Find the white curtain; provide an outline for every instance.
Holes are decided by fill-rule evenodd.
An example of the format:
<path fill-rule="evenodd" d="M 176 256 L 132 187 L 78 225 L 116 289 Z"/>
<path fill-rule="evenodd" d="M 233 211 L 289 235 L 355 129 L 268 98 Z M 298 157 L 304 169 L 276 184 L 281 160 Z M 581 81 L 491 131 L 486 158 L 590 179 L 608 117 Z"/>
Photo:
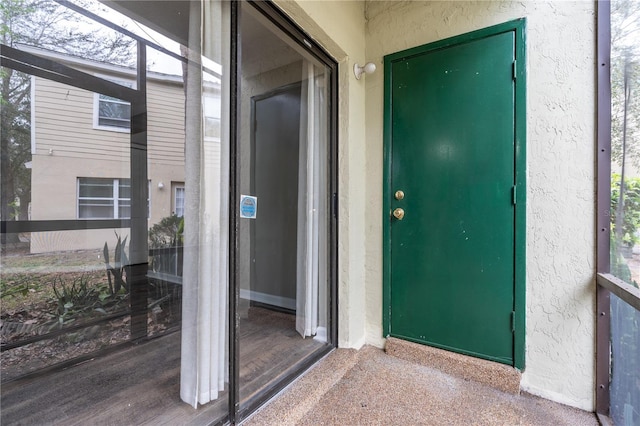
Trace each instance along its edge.
<path fill-rule="evenodd" d="M 326 183 L 327 173 L 326 168 L 327 148 L 326 117 L 326 75 L 323 68 L 315 67 L 311 62 L 304 60 L 301 95 L 300 141 L 299 147 L 297 253 L 296 329 L 302 337 L 317 335 L 318 340 L 326 341 L 326 320 L 319 315 L 327 309 L 319 304 L 326 299 L 326 240 L 327 214 Z"/>
<path fill-rule="evenodd" d="M 229 280 L 228 259 L 229 223 L 228 210 L 229 164 L 229 89 L 229 3 L 221 1 L 191 2 L 188 55 L 190 62 L 186 73 L 185 148 L 185 207 L 181 371 L 180 393 L 182 400 L 195 407 L 217 399 L 228 381 L 228 284 Z M 215 132 L 216 124 L 221 127 Z"/>

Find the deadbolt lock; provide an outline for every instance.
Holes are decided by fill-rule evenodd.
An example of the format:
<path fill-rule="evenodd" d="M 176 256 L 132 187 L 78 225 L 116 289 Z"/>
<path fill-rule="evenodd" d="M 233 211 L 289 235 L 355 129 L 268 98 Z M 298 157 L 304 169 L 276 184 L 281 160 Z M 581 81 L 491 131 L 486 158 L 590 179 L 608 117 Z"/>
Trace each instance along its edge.
<path fill-rule="evenodd" d="M 396 200 L 400 200 L 404 199 L 405 195 L 403 191 L 401 190 L 397 190 L 394 195 Z"/>
<path fill-rule="evenodd" d="M 401 208 L 397 208 L 393 210 L 393 216 L 398 220 L 402 220 L 404 217 L 405 213 L 403 209 Z"/>

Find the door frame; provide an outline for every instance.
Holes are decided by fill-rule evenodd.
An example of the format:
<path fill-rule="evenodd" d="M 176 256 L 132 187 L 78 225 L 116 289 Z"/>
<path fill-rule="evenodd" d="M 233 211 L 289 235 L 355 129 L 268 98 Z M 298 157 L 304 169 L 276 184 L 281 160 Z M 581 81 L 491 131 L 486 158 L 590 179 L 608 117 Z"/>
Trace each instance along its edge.
<path fill-rule="evenodd" d="M 513 326 L 514 333 L 513 366 L 523 371 L 525 365 L 526 249 L 526 59 L 525 18 L 511 21 L 387 55 L 384 58 L 384 99 L 383 164 L 383 209 L 382 213 L 383 225 L 383 335 L 388 338 L 391 334 L 391 199 L 393 195 L 391 178 L 392 174 L 392 85 L 393 81 L 392 64 L 410 57 L 441 49 L 463 44 L 504 33 L 515 32 L 514 92 L 515 120 L 514 126 L 515 136 L 515 149 L 514 202 L 515 206 L 514 221 L 515 240 L 514 245 L 514 306 L 515 316 Z"/>
<path fill-rule="evenodd" d="M 251 172 L 250 183 L 251 194 L 256 194 L 256 169 L 258 164 L 257 160 L 256 143 L 256 137 L 258 121 L 256 106 L 257 103 L 285 93 L 289 92 L 293 89 L 299 92 L 302 87 L 302 82 L 296 82 L 281 86 L 263 93 L 252 96 L 250 102 L 250 147 L 251 151 L 250 158 L 250 168 Z M 251 259 L 255 259 L 256 245 L 256 220 L 250 222 L 250 237 L 252 242 L 250 247 Z M 256 263 L 252 261 L 250 276 L 250 293 L 253 294 L 255 279 L 258 275 L 256 271 Z M 295 312 L 295 307 L 290 309 L 280 305 L 271 305 L 286 310 Z M 252 298 L 251 302 L 265 303 L 270 304 L 264 301 L 254 300 Z"/>
<path fill-rule="evenodd" d="M 230 271 L 229 284 L 229 377 L 231 382 L 229 400 L 229 420 L 233 425 L 243 421 L 327 354 L 338 346 L 338 152 L 338 121 L 339 117 L 338 102 L 338 62 L 314 40 L 304 33 L 302 29 L 270 1 L 250 0 L 246 2 L 230 2 L 231 53 L 230 80 L 231 99 L 230 136 L 230 162 L 229 215 L 230 219 L 229 262 Z M 329 125 L 328 132 L 328 184 L 326 193 L 329 219 L 328 232 L 327 276 L 330 282 L 327 295 L 328 323 L 327 335 L 330 345 L 301 360 L 283 373 L 267 386 L 264 391 L 246 401 L 242 406 L 240 402 L 240 318 L 237 309 L 240 299 L 240 273 L 239 252 L 240 242 L 238 205 L 241 194 L 239 183 L 239 172 L 241 168 L 239 150 L 241 127 L 239 111 L 242 97 L 241 84 L 242 67 L 240 50 L 241 42 L 240 18 L 245 4 L 258 10 L 265 19 L 278 28 L 303 50 L 326 66 L 330 71 L 329 85 L 330 89 L 328 112 Z"/>

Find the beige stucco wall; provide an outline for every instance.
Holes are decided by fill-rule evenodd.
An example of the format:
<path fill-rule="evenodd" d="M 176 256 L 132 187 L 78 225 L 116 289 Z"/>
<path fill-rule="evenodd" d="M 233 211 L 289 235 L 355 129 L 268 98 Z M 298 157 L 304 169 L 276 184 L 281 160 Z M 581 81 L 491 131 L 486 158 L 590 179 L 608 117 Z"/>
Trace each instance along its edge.
<path fill-rule="evenodd" d="M 561 402 L 589 410 L 594 408 L 594 270 L 595 248 L 594 210 L 595 21 L 595 2 L 506 2 L 384 2 L 284 1 L 275 2 L 338 60 L 340 69 L 339 170 L 340 207 L 339 252 L 339 345 L 345 347 L 359 347 L 364 342 L 382 347 L 382 275 L 383 61 L 384 55 L 521 17 L 527 17 L 527 211 L 526 366 L 521 384 L 525 390 Z M 356 82 L 352 72 L 353 62 L 375 62 L 379 71 Z"/>
<path fill-rule="evenodd" d="M 380 344 L 382 317 L 382 230 L 380 216 L 374 213 L 382 210 L 383 56 L 398 51 L 521 17 L 527 17 L 527 210 L 526 365 L 522 382 L 523 388 L 533 393 L 588 410 L 594 408 L 594 260 L 595 256 L 594 199 L 595 29 L 594 2 L 481 2 L 367 2 L 367 60 L 375 62 L 381 71 L 366 77 L 367 188 L 366 245 L 367 342 Z"/>

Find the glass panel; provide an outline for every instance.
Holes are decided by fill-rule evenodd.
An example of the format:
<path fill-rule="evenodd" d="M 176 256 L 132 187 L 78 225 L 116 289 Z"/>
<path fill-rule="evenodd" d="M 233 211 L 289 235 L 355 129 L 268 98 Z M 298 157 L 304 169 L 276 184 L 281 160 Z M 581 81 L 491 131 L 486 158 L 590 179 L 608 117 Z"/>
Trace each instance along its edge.
<path fill-rule="evenodd" d="M 102 126 L 113 126 L 125 128 L 130 128 L 130 120 L 131 108 L 130 104 L 119 100 L 106 100 L 101 95 L 99 103 L 99 118 L 98 123 Z"/>
<path fill-rule="evenodd" d="M 184 209 L 185 191 L 184 187 L 176 187 L 175 192 L 175 215 L 181 218 L 184 214 Z"/>
<path fill-rule="evenodd" d="M 113 179 L 80 178 L 79 179 L 79 196 L 84 197 L 113 198 L 113 185 L 114 187 Z"/>
<path fill-rule="evenodd" d="M 6 3 L 7 7 L 3 11 L 3 25 L 12 30 L 3 33 L 3 43 L 12 46 L 20 42 L 25 46 L 37 46 L 54 53 L 69 54 L 98 62 L 131 67 L 135 66 L 136 46 L 132 39 L 114 30 L 96 22 L 54 1 L 38 1 L 35 7 L 33 3 L 23 1 Z M 96 1 L 77 1 L 85 8 L 95 13 L 110 10 Z M 121 19 L 116 21 L 111 11 L 109 18 L 115 22 L 122 23 Z"/>
<path fill-rule="evenodd" d="M 130 211 L 127 211 L 125 215 L 121 214 L 115 215 L 114 208 L 117 202 L 119 211 L 122 204 L 126 205 L 130 205 L 130 200 L 116 199 L 116 186 L 119 181 L 128 182 L 128 179 L 94 178 L 78 178 L 79 186 L 78 209 L 78 217 L 82 219 L 99 219 L 130 218 Z M 125 191 L 125 196 L 130 197 L 130 191 Z"/>
<path fill-rule="evenodd" d="M 119 318 L 76 329 L 72 332 L 57 336 L 48 338 L 44 335 L 38 334 L 50 331 L 47 325 L 38 324 L 34 326 L 27 324 L 5 323 L 7 327 L 16 327 L 8 332 L 3 343 L 10 343 L 9 339 L 16 335 L 18 326 L 31 338 L 43 336 L 43 339 L 2 353 L 2 375 L 4 381 L 9 381 L 25 374 L 31 373 L 56 364 L 91 354 L 110 345 L 126 342 L 130 338 L 129 331 L 130 316 L 126 315 Z"/>
<path fill-rule="evenodd" d="M 611 2 L 611 61 L 612 135 L 611 146 L 612 150 L 611 205 L 611 273 L 637 287 L 640 280 L 640 100 L 638 83 L 640 72 L 640 3 L 616 0 Z"/>
<path fill-rule="evenodd" d="M 182 62 L 147 50 L 151 71 L 148 75 L 148 161 L 151 205 L 149 238 L 150 260 L 148 275 L 151 284 L 150 293 L 180 299 L 180 303 L 169 303 L 150 307 L 149 315 L 164 318 L 167 330 L 177 330 L 180 334 L 180 368 L 176 372 L 176 383 L 180 383 L 179 396 L 184 403 L 197 406 L 197 410 L 189 409 L 196 422 L 214 423 L 228 415 L 230 385 L 229 381 L 228 312 L 228 228 L 229 142 L 228 138 L 229 74 L 229 30 L 230 6 L 228 2 L 203 2 L 203 46 L 198 37 L 189 44 L 190 52 L 202 51 L 204 58 L 194 54 L 184 75 Z M 217 105 L 217 111 L 225 111 L 225 129 L 216 139 L 202 133 L 206 112 L 203 105 Z M 189 2 L 173 2 L 172 7 L 188 6 L 184 13 L 189 14 Z M 176 191 L 174 200 L 173 186 L 177 182 L 181 183 L 181 191 Z M 180 27 L 172 22 L 168 27 L 171 32 Z M 133 2 L 132 7 L 137 8 L 146 2 Z M 200 23 L 200 17 L 192 16 L 193 22 Z M 180 318 L 180 323 L 172 323 L 173 318 Z M 171 211 L 174 201 L 177 214 Z"/>
<path fill-rule="evenodd" d="M 79 200 L 79 218 L 86 219 L 110 219 L 114 218 L 113 200 Z M 120 215 L 119 218 L 129 217 Z"/>
<path fill-rule="evenodd" d="M 329 69 L 321 64 L 252 7 L 243 4 L 240 24 L 242 45 L 240 133 L 240 193 L 258 198 L 241 200 L 239 260 L 240 268 L 240 407 L 249 405 L 307 360 L 327 347 L 329 268 L 327 257 L 329 236 L 328 189 L 328 89 Z"/>
<path fill-rule="evenodd" d="M 610 396 L 610 415 L 615 425 L 635 425 L 640 424 L 640 312 L 616 296 L 611 294 L 611 373 Z"/>
<path fill-rule="evenodd" d="M 131 207 L 128 200 L 123 200 L 120 204 L 119 202 L 118 211 L 118 218 L 130 218 L 131 216 Z"/>
<path fill-rule="evenodd" d="M 611 147 L 612 158 L 611 195 L 611 273 L 637 288 L 640 281 L 640 100 L 638 84 L 640 73 L 640 3 L 621 0 L 612 0 L 611 5 L 611 118 L 612 124 Z M 611 326 L 610 415 L 615 425 L 640 425 L 640 312 L 612 294 L 611 299 Z"/>
<path fill-rule="evenodd" d="M 2 234 L 0 304 L 4 350 L 0 356 L 2 371 L 2 423 L 87 423 L 162 423 L 215 423 L 227 419 L 229 403 L 227 295 L 228 235 L 219 232 L 229 228 L 224 195 L 228 195 L 228 125 L 218 125 L 218 134 L 203 136 L 203 103 L 214 107 L 209 118 L 228 124 L 229 9 L 228 2 L 171 2 L 171 7 L 159 8 L 158 2 L 110 2 L 142 23 L 116 14 L 100 2 L 89 0 L 80 3 L 132 31 L 139 31 L 173 53 L 190 52 L 189 81 L 183 71 L 184 60 L 147 48 L 146 151 L 131 168 L 131 133 L 96 128 L 96 123 L 127 127 L 131 106 L 114 98 L 74 87 L 88 82 L 71 80 L 68 85 L 2 68 L 0 78 L 9 78 L 16 95 L 5 101 L 14 108 L 3 108 L 2 151 L 11 143 L 11 156 L 2 155 L 2 220 L 22 220 L 27 230 L 38 219 L 54 229 L 84 218 L 128 218 L 145 200 L 136 199 L 136 186 L 148 188 L 148 219 L 132 219 L 132 228 L 35 232 Z M 24 50 L 100 78 L 126 85 L 136 77 L 131 67 L 135 62 L 136 43 L 125 37 L 106 37 L 103 26 L 78 17 L 78 28 L 70 31 L 68 16 L 75 15 L 56 3 L 44 1 L 29 9 L 6 10 L 19 41 L 34 44 Z M 183 218 L 171 214 L 173 199 L 171 182 L 183 182 L 181 207 Z M 190 44 L 187 35 L 192 25 L 201 30 L 204 21 L 203 39 L 214 45 L 201 47 L 199 34 Z M 194 306 L 206 299 L 207 316 L 193 317 Z M 140 343 L 134 347 L 116 345 L 133 339 Z M 188 204 L 189 200 L 200 199 L 200 187 L 207 201 Z M 43 40 L 28 39 L 40 29 Z M 23 380 L 25 374 L 38 373 L 34 380 Z M 209 61 L 193 53 L 204 49 Z M 207 298 L 197 291 L 212 289 Z M 92 360 L 76 365 L 80 357 Z M 207 62 L 205 73 L 199 63 Z M 16 114 L 5 122 L 6 114 Z"/>
<path fill-rule="evenodd" d="M 131 197 L 131 188 L 130 179 L 119 179 L 118 182 L 118 194 L 120 199 L 130 199 Z"/>
<path fill-rule="evenodd" d="M 6 235 L 7 239 L 14 237 L 15 243 L 5 245 L 1 255 L 2 271 L 0 282 L 1 297 L 0 314 L 3 323 L 1 337 L 2 344 L 16 347 L 1 353 L 2 381 L 10 380 L 38 369 L 81 356 L 129 339 L 129 276 L 122 265 L 116 265 L 113 258 L 116 250 L 117 236 L 125 237 L 130 233 L 127 228 L 116 229 L 20 233 L 16 235 Z M 128 245 L 124 245 L 124 253 L 128 253 Z"/>

